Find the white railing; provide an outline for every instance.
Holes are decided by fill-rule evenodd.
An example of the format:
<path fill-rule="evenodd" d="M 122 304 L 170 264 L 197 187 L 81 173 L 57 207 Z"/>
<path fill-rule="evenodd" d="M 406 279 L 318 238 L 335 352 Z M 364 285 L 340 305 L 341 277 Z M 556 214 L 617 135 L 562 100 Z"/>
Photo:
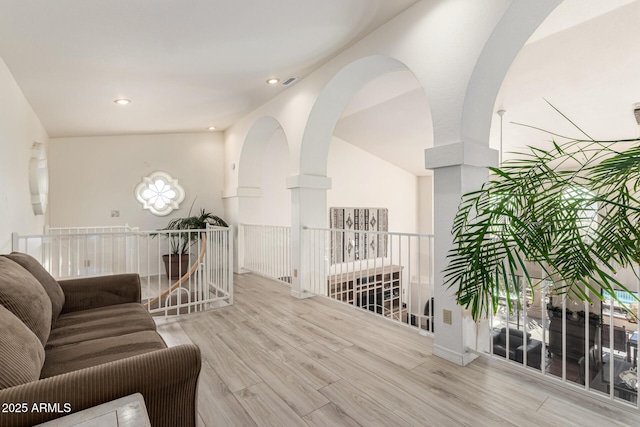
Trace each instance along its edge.
<path fill-rule="evenodd" d="M 413 326 L 425 331 L 433 332 L 433 235 L 366 231 L 347 231 L 340 229 L 319 229 L 303 228 L 302 233 L 302 247 L 301 284 L 302 290 L 317 295 L 322 295 L 381 315 L 387 318 Z"/>
<path fill-rule="evenodd" d="M 138 239 L 135 238 L 135 230 L 126 226 L 121 227 L 88 227 L 66 228 L 50 228 L 46 229 L 49 233 L 42 235 L 20 236 L 16 233 L 13 234 L 13 250 L 30 254 L 40 261 L 55 279 L 116 274 L 135 271 Z"/>
<path fill-rule="evenodd" d="M 586 286 L 583 291 L 592 298 L 593 304 L 572 302 L 565 296 L 560 296 L 552 293 L 553 283 L 545 281 L 531 288 L 527 287 L 522 277 L 515 277 L 516 284 L 509 283 L 510 294 L 509 299 L 505 292 L 500 295 L 497 313 L 490 319 L 488 343 L 480 339 L 476 350 L 504 358 L 528 370 L 588 391 L 604 399 L 631 405 L 640 409 L 637 393 L 638 375 L 637 369 L 638 337 L 640 333 L 640 325 L 637 321 L 638 311 L 637 304 L 628 306 L 634 314 L 630 313 L 605 292 L 601 301 L 599 295 L 593 295 Z M 623 300 L 629 295 L 620 290 L 618 297 Z M 627 298 L 629 303 L 633 303 L 633 298 Z M 638 292 L 638 284 L 632 291 Z"/>
<path fill-rule="evenodd" d="M 207 281 L 210 290 L 215 293 L 214 297 L 221 301 L 229 304 L 233 304 L 233 270 L 234 260 L 233 235 L 231 227 L 214 227 L 208 226 L 208 244 L 207 259 L 205 264 L 207 267 Z"/>
<path fill-rule="evenodd" d="M 243 252 L 241 268 L 247 271 L 253 272 L 267 277 L 287 283 L 291 283 L 291 228 L 284 226 L 252 225 L 241 224 L 239 230 L 239 239 L 243 246 Z"/>
<path fill-rule="evenodd" d="M 69 234 L 103 233 L 107 233 L 128 232 L 137 231 L 138 227 L 131 227 L 127 224 L 123 225 L 109 226 L 90 226 L 68 227 L 55 227 L 45 226 L 44 233 L 48 235 Z"/>
<path fill-rule="evenodd" d="M 146 231 L 131 230 L 114 232 L 98 232 L 74 234 L 69 229 L 59 234 L 52 234 L 25 236 L 13 235 L 13 250 L 30 254 L 35 258 L 57 279 L 63 279 L 127 273 L 138 273 L 141 278 L 143 301 L 152 313 L 171 315 L 185 313 L 233 303 L 233 241 L 231 228 L 211 227 L 205 230 L 174 231 L 170 230 Z M 181 255 L 174 253 L 180 242 L 188 242 L 186 252 Z"/>

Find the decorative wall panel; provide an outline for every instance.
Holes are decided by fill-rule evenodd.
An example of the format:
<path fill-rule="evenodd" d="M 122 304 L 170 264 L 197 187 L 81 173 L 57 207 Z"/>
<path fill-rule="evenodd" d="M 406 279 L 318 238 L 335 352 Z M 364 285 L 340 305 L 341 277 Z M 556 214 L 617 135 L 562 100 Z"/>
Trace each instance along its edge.
<path fill-rule="evenodd" d="M 386 257 L 387 253 L 387 236 L 383 234 L 364 233 L 368 231 L 379 232 L 388 232 L 388 208 L 354 208 L 332 207 L 330 211 L 330 227 L 333 229 L 346 230 L 342 233 L 338 232 L 332 232 L 331 263 L 338 263 L 377 258 Z"/>

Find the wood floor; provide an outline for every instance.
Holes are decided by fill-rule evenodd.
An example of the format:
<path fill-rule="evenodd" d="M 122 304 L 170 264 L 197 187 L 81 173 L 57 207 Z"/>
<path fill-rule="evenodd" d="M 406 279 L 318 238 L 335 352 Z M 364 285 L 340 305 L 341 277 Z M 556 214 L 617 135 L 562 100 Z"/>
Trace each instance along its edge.
<path fill-rule="evenodd" d="M 155 276 L 140 276 L 141 284 L 142 301 L 148 300 L 154 298 L 158 296 L 164 291 L 168 289 L 176 280 L 169 281 L 168 277 L 165 275 L 159 275 Z"/>
<path fill-rule="evenodd" d="M 374 315 L 321 297 L 299 300 L 289 297 L 289 286 L 248 274 L 235 277 L 235 300 L 232 306 L 170 320 L 160 319 L 158 328 L 169 346 L 191 341 L 201 347 L 203 359 L 202 371 L 199 382 L 199 426 L 323 426 L 485 426 L 503 425 L 526 426 L 640 426 L 640 413 L 618 408 L 508 368 L 498 361 L 482 358 L 463 368 L 432 355 L 432 338 L 418 335 L 416 330 L 392 323 Z"/>

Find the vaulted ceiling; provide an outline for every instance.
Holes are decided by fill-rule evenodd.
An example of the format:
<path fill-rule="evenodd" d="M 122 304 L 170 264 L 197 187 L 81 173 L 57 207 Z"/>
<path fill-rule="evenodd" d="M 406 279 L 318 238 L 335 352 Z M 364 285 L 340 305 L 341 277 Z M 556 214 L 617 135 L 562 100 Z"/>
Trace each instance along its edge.
<path fill-rule="evenodd" d="M 227 3 L 219 0 L 194 0 L 187 2 L 172 0 L 58 0 L 52 3 L 35 0 L 0 0 L 0 58 L 4 61 L 51 137 L 204 131 L 210 125 L 222 130 L 287 88 L 280 84 L 271 87 L 264 82 L 268 77 L 302 77 L 416 2 L 418 0 L 271 0 L 244 0 Z M 634 50 L 640 43 L 640 35 L 633 20 L 640 15 L 640 0 L 565 0 L 534 34 L 512 66 L 496 102 L 496 110 L 505 109 L 505 152 L 530 144 L 544 143 L 545 136 L 510 124 L 513 120 L 560 131 L 570 130 L 545 103 L 546 98 L 600 137 L 629 137 L 638 132 L 632 114 L 632 104 L 640 101 L 640 63 Z M 425 175 L 421 151 L 433 144 L 429 105 L 420 85 L 409 71 L 384 76 L 368 85 L 350 102 L 333 134 L 417 175 Z M 499 118 L 495 115 L 491 138 L 492 147 L 498 148 Z M 132 104 L 122 107 L 114 104 L 115 98 L 131 98 Z"/>
<path fill-rule="evenodd" d="M 0 55 L 51 137 L 147 133 L 204 131 L 210 126 L 224 129 L 286 88 L 282 85 L 268 86 L 264 81 L 269 78 L 303 77 L 332 57 L 415 3 L 418 0 L 242 0 L 232 1 L 210 0 L 57 0 L 53 2 L 34 0 L 0 0 Z M 123 107 L 113 104 L 116 98 L 129 98 L 133 103 Z"/>

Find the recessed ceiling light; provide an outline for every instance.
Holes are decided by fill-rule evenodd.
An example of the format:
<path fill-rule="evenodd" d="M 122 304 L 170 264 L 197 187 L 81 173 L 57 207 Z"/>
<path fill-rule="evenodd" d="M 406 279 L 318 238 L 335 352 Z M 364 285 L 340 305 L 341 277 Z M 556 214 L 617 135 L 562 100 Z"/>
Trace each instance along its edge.
<path fill-rule="evenodd" d="M 114 99 L 114 103 L 118 104 L 119 105 L 127 105 L 131 103 L 131 100 L 122 98 L 120 98 L 115 100 Z"/>
<path fill-rule="evenodd" d="M 275 84 L 279 83 L 280 79 L 276 78 L 270 78 L 266 80 L 266 83 L 271 85 L 275 85 Z"/>
<path fill-rule="evenodd" d="M 207 128 L 209 129 L 208 130 L 212 131 L 216 130 L 216 127 L 215 126 L 211 126 Z"/>

